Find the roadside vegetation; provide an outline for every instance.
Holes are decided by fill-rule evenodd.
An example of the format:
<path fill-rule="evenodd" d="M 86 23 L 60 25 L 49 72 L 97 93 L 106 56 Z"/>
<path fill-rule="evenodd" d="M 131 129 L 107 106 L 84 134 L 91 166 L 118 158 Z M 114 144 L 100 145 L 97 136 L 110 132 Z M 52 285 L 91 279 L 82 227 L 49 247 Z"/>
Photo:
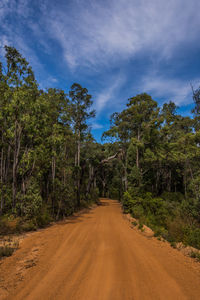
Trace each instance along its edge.
<path fill-rule="evenodd" d="M 5 46 L 5 62 L 0 64 L 0 234 L 6 234 L 31 230 L 45 226 L 53 220 L 57 220 L 66 216 L 98 199 L 98 190 L 94 181 L 92 183 L 87 179 L 92 177 L 93 167 L 97 158 L 93 151 L 98 146 L 94 141 L 87 124 L 87 120 L 95 116 L 95 112 L 91 110 L 92 100 L 88 90 L 75 82 L 67 95 L 63 90 L 52 88 L 45 90 L 40 89 L 35 79 L 33 71 L 28 63 L 15 48 Z"/>
<path fill-rule="evenodd" d="M 161 237 L 167 240 L 174 246 L 177 241 L 194 247 L 200 249 L 200 130 L 200 117 L 199 110 L 200 90 L 194 92 L 195 107 L 193 111 L 194 118 L 184 117 L 177 113 L 178 107 L 172 102 L 166 103 L 160 109 L 157 103 L 148 94 L 141 94 L 128 100 L 127 107 L 120 113 L 113 114 L 111 118 L 111 128 L 104 135 L 105 139 L 114 141 L 109 147 L 114 151 L 121 149 L 120 156 L 121 160 L 117 164 L 108 188 L 111 197 L 117 197 L 121 200 L 123 207 L 125 213 L 130 213 L 134 218 L 138 219 L 140 224 L 145 224 L 154 231 L 156 236 Z"/>
<path fill-rule="evenodd" d="M 19 241 L 17 239 L 9 237 L 5 238 L 1 238 L 0 241 L 0 261 L 1 259 L 1 258 L 8 257 L 12 255 L 14 251 L 18 249 L 19 247 Z"/>
<path fill-rule="evenodd" d="M 200 90 L 194 91 L 194 104 L 193 117 L 179 115 L 177 106 L 172 102 L 166 103 L 161 107 L 148 95 L 144 93 L 128 99 L 126 108 L 121 112 L 112 114 L 110 121 L 110 129 L 103 134 L 103 144 L 97 143 L 92 136 L 88 121 L 96 115 L 92 108 L 92 98 L 87 89 L 77 83 L 73 84 L 67 93 L 63 90 L 52 88 L 44 90 L 40 89 L 30 65 L 15 48 L 5 46 L 5 62 L 0 64 L 0 234 L 5 235 L 11 233 L 33 230 L 47 225 L 52 221 L 65 217 L 103 197 L 118 199 L 122 204 L 125 213 L 129 213 L 138 220 L 142 229 L 143 224 L 152 228 L 156 236 L 165 238 L 171 243 L 181 242 L 194 247 L 200 249 Z"/>

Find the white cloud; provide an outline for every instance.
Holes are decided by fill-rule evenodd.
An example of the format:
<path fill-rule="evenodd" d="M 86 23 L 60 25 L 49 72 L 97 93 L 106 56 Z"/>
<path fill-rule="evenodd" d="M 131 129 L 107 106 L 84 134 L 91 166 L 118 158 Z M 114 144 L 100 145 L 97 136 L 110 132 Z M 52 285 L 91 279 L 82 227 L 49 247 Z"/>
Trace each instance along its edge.
<path fill-rule="evenodd" d="M 16 13 L 14 14 L 22 17 L 20 18 L 24 18 L 29 17 L 32 12 L 31 3 L 31 1 L 29 0 L 1 0 L 0 7 L 0 11 L 1 23 L 9 14 Z"/>
<path fill-rule="evenodd" d="M 51 36 L 59 41 L 64 53 L 64 57 L 69 65 L 73 68 L 77 66 L 90 66 L 105 65 L 114 61 L 127 59 L 132 57 L 140 51 L 153 52 L 158 57 L 167 58 L 171 56 L 176 46 L 186 43 L 190 43 L 199 39 L 199 33 L 200 19 L 198 13 L 200 9 L 200 2 L 196 0 L 189 1 L 185 0 L 153 0 L 149 1 L 143 0 L 112 0 L 108 2 L 104 1 L 89 1 L 77 2 L 67 10 L 57 8 L 49 13 L 47 24 Z"/>
<path fill-rule="evenodd" d="M 152 75 L 148 74 L 150 75 L 145 76 L 141 82 L 140 90 L 144 92 L 150 93 L 152 96 L 156 97 L 163 98 L 163 100 L 170 100 L 174 102 L 178 105 L 185 105 L 189 104 L 193 102 L 192 97 L 192 93 L 191 84 L 194 84 L 196 87 L 196 83 L 200 82 L 200 79 L 196 79 L 191 82 L 185 80 L 173 79 L 163 77 L 156 75 Z"/>
<path fill-rule="evenodd" d="M 117 93 L 123 84 L 125 80 L 125 77 L 121 75 L 119 75 L 115 78 L 112 78 L 112 82 L 115 82 L 110 85 L 110 86 L 106 88 L 101 92 L 97 95 L 96 100 L 94 104 L 96 110 L 98 115 L 107 105 L 107 106 L 112 104 L 115 96 L 116 98 Z M 112 100 L 112 103 L 111 102 Z"/>
<path fill-rule="evenodd" d="M 91 126 L 93 130 L 96 130 L 104 128 L 103 127 L 103 125 L 96 123 L 92 123 Z"/>
<path fill-rule="evenodd" d="M 0 25 L 1 29 L 0 34 L 0 52 L 1 60 L 4 55 L 4 51 L 3 47 L 6 45 L 13 46 L 23 55 L 33 68 L 35 72 L 36 70 L 40 74 L 44 72 L 44 68 L 37 55 L 34 48 L 32 46 L 33 39 L 27 37 L 26 32 L 27 29 L 31 28 L 32 23 L 31 22 L 31 17 L 33 16 L 34 10 L 31 4 L 31 0 L 3 0 L 0 4 Z M 41 44 L 44 42 L 41 38 Z M 39 29 L 38 32 L 39 35 Z"/>
<path fill-rule="evenodd" d="M 96 0 L 72 1 L 60 2 L 60 5 L 55 5 L 49 0 L 38 0 L 34 1 L 38 10 L 37 24 L 32 19 L 35 12 L 32 0 L 2 0 L 0 6 L 0 24 L 6 32 L 6 35 L 9 40 L 9 33 L 7 29 L 12 27 L 12 24 L 5 21 L 7 16 L 12 14 L 16 17 L 20 18 L 19 22 L 26 22 L 25 26 L 32 30 L 35 36 L 39 36 L 37 42 L 44 47 L 45 52 L 49 52 L 51 48 L 46 41 L 49 39 L 57 40 L 63 51 L 63 58 L 74 72 L 77 67 L 89 67 L 97 70 L 112 64 L 132 58 L 139 53 L 149 53 L 154 59 L 167 58 L 172 56 L 177 46 L 188 44 L 199 40 L 199 34 L 200 20 L 198 12 L 200 11 L 200 0 L 153 0 L 149 1 L 145 0 L 120 0 L 100 1 Z M 16 28 L 14 26 L 11 31 L 17 35 L 23 35 L 23 30 L 20 32 L 15 32 Z"/>

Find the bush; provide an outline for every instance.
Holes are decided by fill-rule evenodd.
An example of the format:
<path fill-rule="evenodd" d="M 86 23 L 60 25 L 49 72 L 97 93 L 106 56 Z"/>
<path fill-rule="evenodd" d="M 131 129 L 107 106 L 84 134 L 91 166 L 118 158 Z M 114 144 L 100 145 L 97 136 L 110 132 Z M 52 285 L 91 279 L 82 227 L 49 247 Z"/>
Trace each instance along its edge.
<path fill-rule="evenodd" d="M 109 190 L 109 198 L 114 199 L 120 200 L 120 196 L 119 189 L 118 187 L 114 187 L 112 186 Z"/>
<path fill-rule="evenodd" d="M 184 230 L 185 224 L 184 220 L 178 216 L 172 220 L 168 220 L 167 229 L 168 231 L 168 235 L 167 240 L 169 241 L 173 241 L 182 242 L 184 239 Z"/>
<path fill-rule="evenodd" d="M 164 237 L 162 238 L 167 239 L 168 235 L 168 232 L 165 228 L 161 227 L 155 227 L 154 230 L 154 236 L 157 237 Z"/>
<path fill-rule="evenodd" d="M 200 249 L 200 228 L 190 227 L 191 226 L 186 226 L 183 231 L 184 235 L 183 242 L 187 245 L 189 245 L 198 249 Z"/>
<path fill-rule="evenodd" d="M 168 213 L 167 208 L 163 199 L 161 198 L 153 198 L 151 193 L 143 193 L 143 197 L 139 197 L 137 194 L 133 195 L 132 191 L 130 192 L 128 191 L 124 193 L 123 199 L 123 203 L 124 211 L 127 213 L 131 213 L 133 217 L 140 219 L 143 217 L 145 219 L 145 223 L 149 226 L 151 227 L 158 226 L 165 226 L 167 221 Z"/>
<path fill-rule="evenodd" d="M 17 207 L 16 207 L 19 212 L 20 215 L 24 216 L 28 219 L 30 219 L 38 215 L 42 206 L 42 198 L 40 194 L 40 190 L 38 185 L 36 181 L 33 178 L 32 180 L 29 184 L 29 186 L 25 195 L 18 193 L 17 197 L 18 199 L 18 203 Z"/>
<path fill-rule="evenodd" d="M 128 191 L 126 191 L 123 196 L 122 202 L 124 211 L 126 213 L 132 212 L 131 211 L 134 203 L 132 197 Z"/>
<path fill-rule="evenodd" d="M 37 226 L 38 227 L 42 228 L 46 226 L 51 222 L 53 221 L 53 219 L 49 211 L 47 206 L 43 206 L 41 210 L 40 209 L 40 213 L 36 216 L 35 221 L 35 222 Z"/>
<path fill-rule="evenodd" d="M 170 244 L 172 248 L 176 248 L 176 243 L 177 242 L 173 241 L 171 242 L 170 243 Z"/>
<path fill-rule="evenodd" d="M 144 231 L 143 224 L 144 226 L 143 222 L 139 221 L 138 229 L 142 231 Z"/>
<path fill-rule="evenodd" d="M 25 222 L 21 223 L 21 225 L 19 226 L 19 230 L 20 232 L 27 231 L 25 232 L 29 231 L 33 231 L 37 230 L 37 226 L 34 221 L 35 220 L 26 220 Z"/>
<path fill-rule="evenodd" d="M 133 217 L 139 219 L 144 216 L 144 210 L 142 206 L 143 205 L 135 205 L 130 211 Z"/>
<path fill-rule="evenodd" d="M 161 196 L 161 198 L 165 200 L 167 202 L 177 202 L 182 203 L 180 202 L 184 201 L 184 195 L 182 193 L 178 192 L 163 192 Z"/>
<path fill-rule="evenodd" d="M 0 246 L 0 258 L 4 257 L 8 257 L 12 255 L 15 250 L 15 248 L 10 247 L 6 245 L 7 246 Z"/>
<path fill-rule="evenodd" d="M 187 202 L 181 193 L 171 193 L 167 192 L 163 193 L 161 197 L 153 197 L 152 193 L 148 192 L 142 192 L 137 189 L 130 189 L 124 193 L 122 202 L 125 213 L 131 213 L 133 217 L 139 219 L 140 224 L 145 224 L 154 230 L 156 237 L 162 237 L 174 245 L 175 242 L 182 242 L 186 245 L 192 246 L 200 250 L 200 228 L 198 223 L 197 202 L 195 199 L 187 199 Z"/>
<path fill-rule="evenodd" d="M 181 204 L 181 211 L 180 209 L 181 217 L 183 217 L 185 220 L 187 217 L 187 222 L 191 224 L 189 225 L 192 225 L 196 219 L 198 222 L 199 214 L 199 204 L 197 200 L 189 198 L 190 199 L 184 200 Z"/>
<path fill-rule="evenodd" d="M 134 227 L 138 225 L 137 221 L 133 221 L 132 224 Z"/>
<path fill-rule="evenodd" d="M 191 258 L 195 258 L 196 260 L 200 262 L 200 253 L 196 252 L 197 251 L 192 251 L 190 255 Z"/>
<path fill-rule="evenodd" d="M 0 235 L 12 234 L 13 233 L 18 232 L 19 225 L 20 221 L 20 218 L 18 217 L 16 218 L 15 216 L 11 215 L 4 215 L 4 216 L 0 218 Z"/>

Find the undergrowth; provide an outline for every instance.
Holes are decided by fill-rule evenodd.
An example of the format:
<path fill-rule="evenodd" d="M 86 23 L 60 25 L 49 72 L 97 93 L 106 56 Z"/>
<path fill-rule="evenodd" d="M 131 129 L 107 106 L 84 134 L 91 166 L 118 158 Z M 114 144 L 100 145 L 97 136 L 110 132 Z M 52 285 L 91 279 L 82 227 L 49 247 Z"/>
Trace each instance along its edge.
<path fill-rule="evenodd" d="M 200 253 L 193 251 L 192 251 L 190 255 L 190 257 L 196 259 L 199 263 L 200 261 Z"/>
<path fill-rule="evenodd" d="M 154 236 L 163 238 L 169 242 L 174 248 L 177 242 L 181 242 L 186 246 L 188 245 L 200 249 L 200 215 L 196 215 L 197 209 L 197 205 L 195 199 L 189 199 L 185 200 L 184 196 L 180 193 L 164 193 L 159 197 L 155 197 L 151 192 L 146 192 L 136 191 L 130 188 L 124 195 L 122 201 L 124 212 L 129 213 L 135 218 L 139 220 L 139 229 L 142 229 L 144 223 L 154 231 Z"/>
<path fill-rule="evenodd" d="M 0 246 L 0 259 L 4 257 L 8 257 L 12 255 L 15 250 L 18 249 L 19 246 L 19 242 L 17 241 L 11 241 L 13 240 L 9 238 L 9 239 L 4 241 Z"/>

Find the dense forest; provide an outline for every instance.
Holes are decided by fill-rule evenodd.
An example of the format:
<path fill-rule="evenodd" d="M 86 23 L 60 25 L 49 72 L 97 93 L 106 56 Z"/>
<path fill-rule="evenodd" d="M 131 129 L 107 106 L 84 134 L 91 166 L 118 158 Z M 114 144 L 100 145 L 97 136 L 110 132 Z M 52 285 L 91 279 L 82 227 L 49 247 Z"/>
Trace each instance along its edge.
<path fill-rule="evenodd" d="M 46 90 L 40 89 L 30 65 L 15 48 L 5 46 L 5 63 L 0 63 L 0 233 L 16 231 L 32 230 L 69 215 L 81 208 L 88 206 L 100 197 L 107 197 L 119 200 L 122 204 L 124 212 L 129 213 L 139 220 L 140 224 L 145 224 L 152 228 L 157 236 L 161 236 L 171 242 L 181 241 L 200 249 L 200 100 L 200 90 L 194 91 L 194 104 L 193 117 L 184 117 L 177 113 L 177 106 L 172 102 L 166 103 L 161 107 L 148 95 L 144 93 L 128 99 L 127 106 L 122 112 L 112 114 L 110 121 L 110 129 L 102 135 L 103 144 L 97 143 L 92 136 L 88 123 L 89 119 L 95 117 L 95 113 L 92 109 L 92 98 L 87 89 L 76 83 L 72 85 L 68 93 L 60 89 L 50 88 Z"/>

